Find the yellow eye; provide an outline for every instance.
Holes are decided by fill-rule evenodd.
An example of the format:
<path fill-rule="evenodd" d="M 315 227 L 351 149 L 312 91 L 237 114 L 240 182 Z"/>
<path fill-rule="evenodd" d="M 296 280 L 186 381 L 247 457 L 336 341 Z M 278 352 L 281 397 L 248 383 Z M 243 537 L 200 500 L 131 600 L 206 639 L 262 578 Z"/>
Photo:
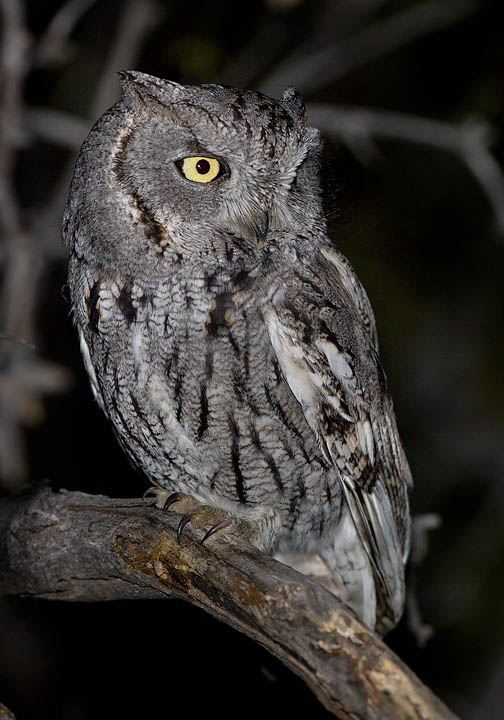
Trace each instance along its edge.
<path fill-rule="evenodd" d="M 179 167 L 184 176 L 189 180 L 201 183 L 207 183 L 215 179 L 221 173 L 221 165 L 217 159 L 207 157 L 195 156 L 182 159 Z"/>

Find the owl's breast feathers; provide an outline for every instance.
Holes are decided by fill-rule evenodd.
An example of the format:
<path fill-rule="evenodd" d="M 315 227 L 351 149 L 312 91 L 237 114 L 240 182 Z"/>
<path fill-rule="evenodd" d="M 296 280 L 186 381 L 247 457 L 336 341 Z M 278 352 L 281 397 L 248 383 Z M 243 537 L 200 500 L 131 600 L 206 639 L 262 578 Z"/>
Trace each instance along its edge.
<path fill-rule="evenodd" d="M 330 472 L 311 430 L 284 379 L 271 345 L 262 312 L 271 269 L 236 259 L 226 263 L 189 263 L 161 280 L 154 279 L 149 285 L 81 264 L 75 258 L 70 262 L 75 294 L 75 315 L 79 326 L 83 352 L 95 396 L 111 420 L 126 451 L 153 482 L 165 487 L 172 487 L 235 509 L 264 505 L 275 509 L 281 516 L 285 530 L 300 540 L 321 533 L 339 518 L 341 493 L 335 473 Z"/>

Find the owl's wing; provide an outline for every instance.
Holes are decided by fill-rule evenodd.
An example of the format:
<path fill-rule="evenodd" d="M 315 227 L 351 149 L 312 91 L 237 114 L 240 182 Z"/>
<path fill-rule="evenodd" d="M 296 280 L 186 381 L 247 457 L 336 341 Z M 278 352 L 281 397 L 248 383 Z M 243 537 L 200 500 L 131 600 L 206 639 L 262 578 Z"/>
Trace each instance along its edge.
<path fill-rule="evenodd" d="M 313 263 L 309 277 L 306 270 L 299 268 L 284 279 L 284 285 L 264 315 L 270 338 L 286 381 L 301 406 L 327 460 L 338 469 L 346 500 L 359 538 L 373 568 L 382 615 L 388 616 L 394 625 L 399 618 L 404 604 L 404 567 L 409 549 L 409 515 L 407 491 L 411 483 L 410 472 L 398 434 L 393 408 L 384 373 L 379 359 L 374 319 L 367 296 L 348 263 L 331 248 Z"/>

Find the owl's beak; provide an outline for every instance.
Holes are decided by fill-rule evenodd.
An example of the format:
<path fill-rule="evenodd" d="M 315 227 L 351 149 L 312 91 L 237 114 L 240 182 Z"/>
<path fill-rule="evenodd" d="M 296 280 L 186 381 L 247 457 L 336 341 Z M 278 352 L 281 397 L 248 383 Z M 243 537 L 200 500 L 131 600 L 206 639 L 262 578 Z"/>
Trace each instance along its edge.
<path fill-rule="evenodd" d="M 264 211 L 260 211 L 257 216 L 256 225 L 257 232 L 258 238 L 261 243 L 265 241 L 268 231 L 269 227 L 269 216 L 268 212 Z"/>

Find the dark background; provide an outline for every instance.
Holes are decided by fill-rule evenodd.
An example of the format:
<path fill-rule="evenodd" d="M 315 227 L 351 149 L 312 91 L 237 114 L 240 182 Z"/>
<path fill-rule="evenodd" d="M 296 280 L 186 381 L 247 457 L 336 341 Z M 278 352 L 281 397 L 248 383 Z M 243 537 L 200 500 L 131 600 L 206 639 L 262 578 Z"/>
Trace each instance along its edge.
<path fill-rule="evenodd" d="M 393 391 L 399 425 L 415 479 L 412 513 L 438 513 L 443 524 L 430 535 L 429 553 L 417 571 L 417 592 L 423 618 L 435 631 L 424 647 L 419 647 L 404 620 L 386 641 L 455 712 L 471 720 L 504 717 L 504 475 L 503 356 L 504 180 L 503 176 L 504 44 L 498 2 L 431 2 L 403 0 L 166 1 L 90 0 L 73 3 L 2 0 L 2 49 L 8 47 L 24 14 L 22 65 L 12 101 L 12 70 L 0 72 L 2 130 L 0 152 L 2 238 L 0 242 L 0 332 L 36 345 L 35 350 L 3 337 L 0 341 L 0 473 L 6 495 L 28 482 L 48 480 L 52 486 L 120 496 L 140 496 L 147 484 L 128 464 L 92 397 L 82 366 L 65 287 L 66 257 L 60 242 L 60 219 L 76 150 L 94 120 L 118 97 L 117 69 L 136 69 L 185 83 L 221 82 L 266 90 L 277 97 L 286 84 L 298 85 L 309 105 L 325 103 L 337 114 L 325 122 L 323 176 L 332 239 L 357 268 L 376 313 L 383 360 Z M 249 712 L 328 716 L 304 685 L 253 642 L 187 604 L 176 602 L 137 602 L 87 605 L 9 598 L 0 601 L 0 699 L 21 719 L 82 720 L 115 717 L 168 717 L 174 712 L 226 718 Z M 364 109 L 374 110 L 369 126 L 358 125 Z M 342 122 L 355 110 L 355 122 Z"/>

